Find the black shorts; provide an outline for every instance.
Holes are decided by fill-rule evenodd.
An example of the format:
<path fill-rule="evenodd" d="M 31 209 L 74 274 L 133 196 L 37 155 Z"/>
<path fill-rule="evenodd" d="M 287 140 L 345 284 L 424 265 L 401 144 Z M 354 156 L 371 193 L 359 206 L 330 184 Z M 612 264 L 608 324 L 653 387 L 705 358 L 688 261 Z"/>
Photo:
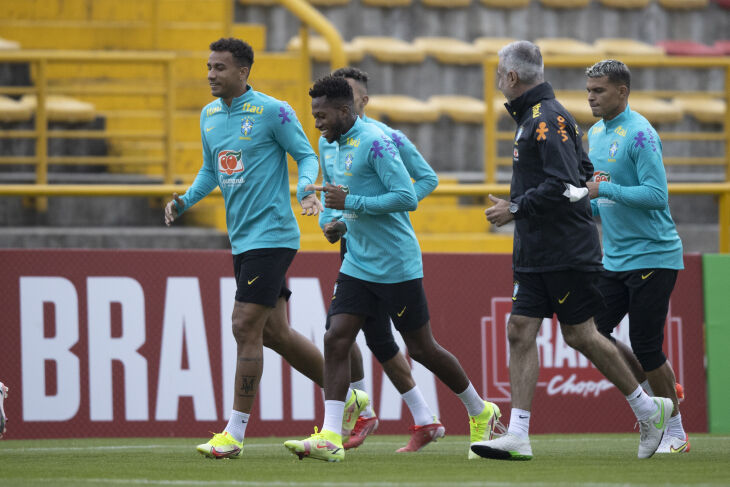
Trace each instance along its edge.
<path fill-rule="evenodd" d="M 566 325 L 580 324 L 593 317 L 599 308 L 603 306 L 603 299 L 597 287 L 597 283 L 600 272 L 567 270 L 551 272 L 535 273 L 514 272 L 514 282 L 512 314 L 536 318 L 551 318 L 555 313 L 560 323 Z"/>
<path fill-rule="evenodd" d="M 274 308 L 279 297 L 283 297 L 288 300 L 292 292 L 286 286 L 286 273 L 296 253 L 296 249 L 284 248 L 266 248 L 250 250 L 233 256 L 234 273 L 237 285 L 235 300 L 240 302 L 260 304 Z"/>
<path fill-rule="evenodd" d="M 378 310 L 384 307 L 393 322 L 396 329 L 401 332 L 419 329 L 429 321 L 429 312 L 421 278 L 397 283 L 375 283 L 355 278 L 339 272 L 327 317 L 342 313 L 378 318 Z M 379 321 L 376 326 L 384 326 Z"/>
<path fill-rule="evenodd" d="M 608 337 L 625 315 L 629 314 L 629 332 L 632 348 L 646 371 L 650 371 L 663 364 L 662 346 L 664 339 L 664 330 L 671 294 L 674 288 L 678 274 L 678 270 L 655 268 L 620 272 L 602 271 L 598 286 L 605 300 L 606 308 L 597 311 L 595 318 L 599 331 Z"/>

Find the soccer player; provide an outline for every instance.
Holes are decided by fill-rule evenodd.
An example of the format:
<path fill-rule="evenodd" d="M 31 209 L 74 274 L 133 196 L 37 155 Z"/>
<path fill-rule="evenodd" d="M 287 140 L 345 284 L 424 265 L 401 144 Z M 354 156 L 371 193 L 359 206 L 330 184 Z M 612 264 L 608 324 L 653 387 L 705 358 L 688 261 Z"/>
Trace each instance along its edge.
<path fill-rule="evenodd" d="M 407 445 L 396 452 L 414 452 L 444 436 L 445 429 L 432 412 L 412 376 L 410 366 L 394 340 L 387 310 L 382 308 L 377 311 L 377 318 L 368 318 L 363 328 L 368 346 L 407 405 L 414 419 L 414 425 L 410 427 L 411 437 Z M 367 88 L 368 74 L 354 67 L 348 67 L 333 71 L 332 76 L 344 78 L 352 88 L 354 99 L 354 111 L 361 120 L 374 124 L 390 137 L 414 183 L 414 190 L 419 201 L 432 192 L 438 184 L 438 177 L 414 145 L 403 133 L 365 115 L 365 108 L 369 100 Z M 328 240 L 333 244 L 339 240 L 342 259 L 346 251 L 346 225 L 340 210 L 326 208 L 319 216 L 319 221 Z M 360 445 L 368 434 L 376 429 L 378 423 L 371 402 L 358 419 L 350 437 L 342 443 L 346 450 Z M 356 342 L 352 348 L 350 357 L 352 389 L 365 390 L 362 355 Z M 335 156 L 338 146 L 337 142 L 329 143 L 323 137 L 320 142 L 320 159 L 324 161 Z"/>
<path fill-rule="evenodd" d="M 5 416 L 4 405 L 4 399 L 6 399 L 8 395 L 9 388 L 2 382 L 0 382 L 0 437 L 1 439 L 6 431 L 7 416 Z"/>
<path fill-rule="evenodd" d="M 594 181 L 587 182 L 594 216 L 599 216 L 602 223 L 603 259 L 604 270 L 599 281 L 599 288 L 605 299 L 607 307 L 599 311 L 595 318 L 599 331 L 615 342 L 634 370 L 642 371 L 654 393 L 671 398 L 675 409 L 667 422 L 667 431 L 656 453 L 681 453 L 690 451 L 689 437 L 683 429 L 675 385 L 675 375 L 662 350 L 665 323 L 671 295 L 679 270 L 683 268 L 683 247 L 669 210 L 667 183 L 662 157 L 662 145 L 658 135 L 646 118 L 631 109 L 628 102 L 631 75 L 628 67 L 620 61 L 604 59 L 586 70 L 588 99 L 593 115 L 602 118 L 588 131 L 589 156 L 595 168 Z M 631 348 L 617 342 L 610 334 L 628 312 Z"/>
<path fill-rule="evenodd" d="M 225 430 L 197 448 L 200 453 L 211 458 L 240 458 L 246 429 L 263 369 L 263 345 L 282 355 L 296 370 L 323 386 L 323 357 L 315 345 L 290 327 L 286 314 L 286 303 L 291 293 L 286 287 L 285 274 L 299 247 L 299 230 L 291 207 L 286 154 L 291 154 L 298 166 L 297 198 L 302 205 L 302 214 L 317 215 L 323 207 L 314 193 L 304 188 L 316 180 L 318 173 L 317 159 L 294 112 L 288 104 L 256 91 L 247 83 L 254 56 L 251 46 L 238 39 L 228 38 L 212 42 L 207 65 L 211 93 L 218 98 L 202 109 L 200 120 L 203 155 L 203 164 L 194 181 L 182 197 L 175 194 L 164 210 L 167 226 L 219 185 L 223 195 L 237 287 L 231 325 L 237 345 L 237 357 L 233 411 Z M 368 401 L 365 393 L 348 391 L 348 407 L 356 416 L 343 426 L 353 427 L 357 416 Z"/>
<path fill-rule="evenodd" d="M 497 406 L 481 399 L 456 358 L 437 343 L 432 335 L 427 304 L 422 281 L 423 274 L 420 248 L 407 213 L 417 208 L 417 198 L 409 175 L 391 139 L 376 126 L 360 119 L 355 112 L 352 89 L 344 78 L 326 76 L 315 83 L 309 92 L 316 126 L 327 143 L 337 143 L 338 149 L 332 158 L 320 158 L 324 187 L 314 188 L 325 191 L 325 207 L 342 210 L 347 230 L 347 249 L 337 280 L 328 315 L 330 326 L 325 335 L 325 416 L 322 430 L 301 441 L 293 440 L 285 442 L 285 446 L 297 456 L 329 461 L 341 461 L 345 455 L 337 417 L 341 417 L 350 376 L 350 350 L 357 334 L 366 323 L 366 317 L 375 317 L 381 306 L 385 308 L 402 336 L 412 358 L 427 367 L 463 401 L 469 415 L 471 438 L 489 438 L 499 413 Z"/>
<path fill-rule="evenodd" d="M 527 41 L 518 41 L 500 49 L 497 73 L 498 87 L 508 100 L 506 108 L 518 125 L 514 141 L 512 178 L 509 201 L 489 196 L 495 204 L 484 212 L 491 223 L 500 226 L 514 220 L 515 226 L 513 257 L 514 283 L 512 312 L 508 321 L 509 361 L 512 403 L 508 433 L 494 440 L 473 444 L 471 449 L 482 457 L 511 460 L 528 460 L 533 457 L 528 435 L 532 401 L 538 377 L 539 365 L 536 337 L 544 318 L 557 314 L 565 342 L 585 355 L 626 397 L 640 424 L 639 458 L 648 458 L 654 454 L 663 436 L 665 418 L 671 414 L 674 405 L 669 398 L 650 398 L 634 378 L 615 346 L 597 331 L 592 315 L 603 303 L 596 286 L 601 269 L 601 251 L 597 229 L 592 217 L 586 182 L 592 176 L 593 168 L 582 147 L 581 134 L 572 116 L 556 101 L 551 85 L 544 81 L 544 67 L 539 47 Z"/>

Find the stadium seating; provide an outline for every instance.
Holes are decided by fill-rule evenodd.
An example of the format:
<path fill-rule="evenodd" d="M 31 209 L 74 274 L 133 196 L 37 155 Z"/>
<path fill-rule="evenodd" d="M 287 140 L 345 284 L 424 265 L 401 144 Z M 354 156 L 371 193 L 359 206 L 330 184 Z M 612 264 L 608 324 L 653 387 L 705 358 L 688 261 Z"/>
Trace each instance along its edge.
<path fill-rule="evenodd" d="M 481 63 L 483 59 L 483 54 L 481 50 L 472 44 L 449 37 L 418 37 L 412 42 L 415 46 L 421 48 L 428 55 L 445 64 L 459 64 L 464 65 Z"/>
<path fill-rule="evenodd" d="M 531 0 L 480 0 L 480 3 L 485 6 L 490 8 L 505 9 L 519 9 L 526 8 L 529 4 Z"/>
<path fill-rule="evenodd" d="M 534 40 L 535 44 L 539 46 L 543 55 L 600 55 L 601 51 L 592 45 L 575 39 L 567 38 L 541 38 Z"/>
<path fill-rule="evenodd" d="M 480 50 L 483 55 L 496 55 L 502 47 L 518 40 L 514 38 L 490 37 L 480 37 L 474 40 L 474 45 Z"/>
<path fill-rule="evenodd" d="M 0 122 L 23 122 L 30 121 L 33 115 L 34 108 L 29 105 L 5 96 L 0 96 Z"/>
<path fill-rule="evenodd" d="M 9 40 L 2 38 L 0 38 L 0 50 L 10 50 L 19 49 L 20 47 L 20 43 L 15 41 Z"/>
<path fill-rule="evenodd" d="M 312 59 L 318 62 L 330 62 L 330 47 L 326 40 L 322 37 L 316 36 L 309 36 L 309 52 Z M 363 59 L 365 52 L 362 46 L 347 42 L 342 45 L 349 63 L 357 63 Z M 298 35 L 291 38 L 287 45 L 287 51 L 299 51 L 301 48 L 301 39 Z"/>
<path fill-rule="evenodd" d="M 67 96 L 49 95 L 46 100 L 46 111 L 47 117 L 50 122 L 92 122 L 96 117 L 96 112 L 93 104 L 81 101 Z M 35 95 L 25 95 L 21 98 L 20 103 L 34 111 L 37 106 L 37 99 Z"/>
<path fill-rule="evenodd" d="M 657 43 L 668 55 L 689 56 L 720 56 L 723 54 L 721 50 L 715 47 L 689 40 L 665 40 Z"/>
<path fill-rule="evenodd" d="M 371 55 L 380 62 L 401 64 L 410 63 L 421 63 L 425 58 L 426 54 L 422 48 L 396 38 L 389 37 L 367 36 L 362 36 L 352 39 L 352 44 L 357 47 L 361 48 L 365 53 Z"/>
<path fill-rule="evenodd" d="M 590 2 L 590 0 L 540 0 L 540 2 L 544 7 L 556 9 L 576 9 L 585 8 Z"/>
<path fill-rule="evenodd" d="M 471 4 L 471 0 L 421 0 L 421 4 L 428 7 L 443 8 L 456 8 L 467 7 Z"/>
<path fill-rule="evenodd" d="M 350 0 L 309 0 L 310 3 L 315 6 L 322 7 L 342 6 L 350 3 Z"/>
<path fill-rule="evenodd" d="M 653 124 L 662 124 L 679 122 L 683 118 L 684 112 L 683 113 L 682 105 L 673 100 L 664 100 L 657 97 L 639 92 L 632 92 L 629 99 L 629 103 L 632 109 L 639 112 L 648 120 Z"/>
<path fill-rule="evenodd" d="M 714 0 L 717 5 L 724 9 L 730 9 L 730 0 Z"/>
<path fill-rule="evenodd" d="M 624 55 L 637 55 L 660 56 L 665 55 L 664 51 L 660 46 L 656 46 L 629 38 L 602 38 L 595 41 L 593 45 L 604 54 L 621 56 Z"/>
<path fill-rule="evenodd" d="M 691 116 L 699 122 L 709 124 L 722 124 L 725 119 L 726 101 L 703 94 L 686 94 L 673 97 L 673 101 L 680 106 L 685 113 Z"/>
<path fill-rule="evenodd" d="M 665 9 L 676 10 L 693 10 L 706 8 L 709 4 L 709 0 L 657 0 L 659 5 Z"/>
<path fill-rule="evenodd" d="M 484 122 L 485 104 L 482 100 L 471 97 L 455 95 L 438 95 L 429 98 L 428 103 L 436 107 L 440 113 L 446 115 L 455 122 L 464 123 L 475 123 L 480 124 Z"/>
<path fill-rule="evenodd" d="M 400 95 L 375 95 L 370 97 L 367 110 L 369 115 L 377 119 L 384 117 L 393 122 L 423 123 L 434 122 L 440 117 L 439 108 L 430 103 L 421 101 L 412 97 Z"/>
<path fill-rule="evenodd" d="M 600 0 L 601 5 L 609 8 L 620 9 L 641 9 L 645 8 L 650 4 L 651 0 Z"/>
<path fill-rule="evenodd" d="M 730 55 L 730 40 L 719 40 L 714 43 L 714 48 L 722 52 L 723 55 Z"/>
<path fill-rule="evenodd" d="M 391 8 L 396 7 L 406 7 L 411 5 L 412 0 L 361 0 L 362 4 L 366 6 L 379 7 Z"/>

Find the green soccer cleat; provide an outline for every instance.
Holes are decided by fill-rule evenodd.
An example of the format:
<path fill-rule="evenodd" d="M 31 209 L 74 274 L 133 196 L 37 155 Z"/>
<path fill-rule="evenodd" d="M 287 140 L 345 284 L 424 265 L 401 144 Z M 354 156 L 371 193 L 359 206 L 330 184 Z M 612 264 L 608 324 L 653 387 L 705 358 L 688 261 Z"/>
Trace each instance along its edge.
<path fill-rule="evenodd" d="M 360 415 L 369 405 L 369 397 L 367 393 L 361 390 L 353 389 L 350 399 L 346 402 L 343 415 L 342 428 L 342 437 L 350 437 Z"/>
<path fill-rule="evenodd" d="M 495 404 L 484 400 L 485 404 L 485 408 L 478 416 L 469 416 L 470 436 L 470 444 L 472 443 L 491 440 L 493 435 L 494 428 L 498 425 L 501 414 L 499 407 Z M 476 459 L 480 457 L 469 448 L 468 455 L 468 459 Z"/>
<path fill-rule="evenodd" d="M 319 433 L 316 426 L 313 435 L 303 440 L 288 440 L 283 445 L 292 453 L 298 456 L 301 461 L 304 457 L 330 462 L 339 462 L 343 460 L 345 456 L 345 451 L 342 444 L 342 437 L 336 433 L 325 430 Z"/>
<path fill-rule="evenodd" d="M 197 446 L 197 451 L 208 458 L 219 459 L 229 458 L 234 459 L 240 459 L 242 455 L 243 442 L 238 442 L 226 432 L 214 434 L 214 436 L 208 442 Z"/>

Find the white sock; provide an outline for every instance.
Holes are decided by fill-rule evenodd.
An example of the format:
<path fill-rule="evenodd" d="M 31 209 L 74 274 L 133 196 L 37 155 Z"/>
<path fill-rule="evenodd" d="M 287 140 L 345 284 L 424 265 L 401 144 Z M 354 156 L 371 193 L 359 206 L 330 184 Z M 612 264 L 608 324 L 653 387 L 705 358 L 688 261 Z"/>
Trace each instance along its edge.
<path fill-rule="evenodd" d="M 401 395 L 404 401 L 408 407 L 413 417 L 415 425 L 421 426 L 433 423 L 434 421 L 434 416 L 417 385 L 414 388 Z"/>
<path fill-rule="evenodd" d="M 508 433 L 512 434 L 522 439 L 527 439 L 529 436 L 529 424 L 531 415 L 530 411 L 514 408 L 511 409 L 510 422 L 508 428 Z"/>
<path fill-rule="evenodd" d="M 346 402 L 334 400 L 325 400 L 325 413 L 324 422 L 322 428 L 323 432 L 325 430 L 342 435 L 342 426 L 345 403 Z"/>
<path fill-rule="evenodd" d="M 643 390 L 641 386 L 637 386 L 637 389 L 629 395 L 625 396 L 636 416 L 637 420 L 642 421 L 648 420 L 657 410 L 658 407 L 649 395 Z"/>
<path fill-rule="evenodd" d="M 469 416 L 476 416 L 483 412 L 485 408 L 484 400 L 479 396 L 471 382 L 470 381 L 468 387 L 461 393 L 457 394 L 465 406 Z"/>
<path fill-rule="evenodd" d="M 369 391 L 365 387 L 365 383 L 364 379 L 363 379 L 350 383 L 350 389 L 357 389 L 366 392 L 370 398 L 370 402 L 367 408 L 361 412 L 360 416 L 362 417 L 369 418 L 374 416 L 374 410 L 372 406 L 373 401 L 372 400 L 372 396 Z"/>
<path fill-rule="evenodd" d="M 653 391 L 649 383 L 648 379 L 644 381 L 640 384 L 640 385 L 649 396 L 654 396 Z"/>
<path fill-rule="evenodd" d="M 681 413 L 678 413 L 675 417 L 670 417 L 667 423 L 667 432 L 670 436 L 678 438 L 683 440 L 686 438 L 686 434 L 682 424 L 681 417 Z"/>
<path fill-rule="evenodd" d="M 245 435 L 246 428 L 249 420 L 250 414 L 234 410 L 233 409 L 227 425 L 224 431 L 229 433 L 237 442 L 242 442 Z"/>

